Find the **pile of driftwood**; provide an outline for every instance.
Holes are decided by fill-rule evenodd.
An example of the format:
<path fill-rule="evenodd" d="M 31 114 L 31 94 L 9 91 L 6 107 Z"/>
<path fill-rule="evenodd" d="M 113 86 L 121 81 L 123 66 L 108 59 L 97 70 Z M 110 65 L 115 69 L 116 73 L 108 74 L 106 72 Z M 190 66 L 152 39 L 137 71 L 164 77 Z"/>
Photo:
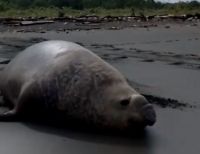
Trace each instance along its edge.
<path fill-rule="evenodd" d="M 45 17 L 35 17 L 19 18 L 21 17 L 15 18 L 0 18 L 0 24 L 3 24 L 17 26 L 25 26 L 43 24 L 48 24 L 53 23 L 57 21 L 66 22 L 84 23 L 88 22 L 89 23 L 98 23 L 107 22 L 122 21 L 126 22 L 133 21 L 147 21 L 154 20 L 158 21 L 171 19 L 169 20 L 180 20 L 184 21 L 191 20 L 196 20 L 200 19 L 200 14 L 196 13 L 198 14 L 191 15 L 193 14 L 177 15 L 162 15 L 144 16 L 109 16 L 101 17 L 93 15 L 89 16 L 69 17 L 71 16 L 63 17 L 51 17 L 53 18 Z"/>

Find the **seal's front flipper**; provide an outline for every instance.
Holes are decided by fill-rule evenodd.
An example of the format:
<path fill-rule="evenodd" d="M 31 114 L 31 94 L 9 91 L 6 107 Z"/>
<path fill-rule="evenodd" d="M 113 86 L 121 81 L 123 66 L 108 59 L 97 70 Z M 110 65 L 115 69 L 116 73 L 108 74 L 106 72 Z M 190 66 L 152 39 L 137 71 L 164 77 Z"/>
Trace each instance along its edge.
<path fill-rule="evenodd" d="M 8 110 L 8 108 L 0 108 L 0 112 L 1 110 L 0 115 L 0 121 L 13 121 L 17 120 L 17 117 L 16 110 L 12 109 L 14 110 Z"/>
<path fill-rule="evenodd" d="M 3 96 L 1 96 L 1 90 L 0 92 L 0 106 L 4 106 L 5 103 L 3 99 Z M 1 112 L 0 111 L 0 113 L 1 113 Z"/>
<path fill-rule="evenodd" d="M 0 107 L 0 115 L 6 112 L 10 111 L 9 107 L 1 106 Z"/>

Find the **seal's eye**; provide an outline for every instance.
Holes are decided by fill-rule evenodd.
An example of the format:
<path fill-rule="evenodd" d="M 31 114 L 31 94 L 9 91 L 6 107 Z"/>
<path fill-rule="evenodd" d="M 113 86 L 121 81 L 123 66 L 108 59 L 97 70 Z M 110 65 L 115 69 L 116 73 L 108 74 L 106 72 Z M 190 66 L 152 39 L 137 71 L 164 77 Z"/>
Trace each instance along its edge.
<path fill-rule="evenodd" d="M 121 100 L 120 103 L 122 106 L 126 106 L 129 105 L 130 101 L 129 99 L 123 99 L 125 100 Z"/>

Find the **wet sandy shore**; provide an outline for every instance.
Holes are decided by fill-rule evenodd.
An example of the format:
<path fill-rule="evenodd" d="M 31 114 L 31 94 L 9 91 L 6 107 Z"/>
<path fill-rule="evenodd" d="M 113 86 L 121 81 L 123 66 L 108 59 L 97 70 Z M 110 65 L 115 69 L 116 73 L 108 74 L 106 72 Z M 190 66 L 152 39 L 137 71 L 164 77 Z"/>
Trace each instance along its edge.
<path fill-rule="evenodd" d="M 137 28 L 127 28 L 119 30 L 89 30 L 73 31 L 67 32 L 49 31 L 45 33 L 20 33 L 15 31 L 9 32 L 2 32 L 0 36 L 0 61 L 5 62 L 6 59 L 11 59 L 21 50 L 30 45 L 44 40 L 59 39 L 76 42 L 90 49 L 117 68 L 128 78 L 131 84 L 148 98 L 155 106 L 158 116 L 158 120 L 155 126 L 147 128 L 145 135 L 138 139 L 126 136 L 108 135 L 90 133 L 68 130 L 64 130 L 61 128 L 53 128 L 45 126 L 40 126 L 32 124 L 18 123 L 0 123 L 0 152 L 5 153 L 67 153 L 116 153 L 163 154 L 174 153 L 179 154 L 198 153 L 200 149 L 198 141 L 200 136 L 199 132 L 200 128 L 199 120 L 200 114 L 200 97 L 199 93 L 200 89 L 200 24 L 193 26 L 190 24 L 174 24 L 170 23 L 167 29 L 165 24 L 157 27 Z M 1 64 L 2 69 L 6 64 Z"/>

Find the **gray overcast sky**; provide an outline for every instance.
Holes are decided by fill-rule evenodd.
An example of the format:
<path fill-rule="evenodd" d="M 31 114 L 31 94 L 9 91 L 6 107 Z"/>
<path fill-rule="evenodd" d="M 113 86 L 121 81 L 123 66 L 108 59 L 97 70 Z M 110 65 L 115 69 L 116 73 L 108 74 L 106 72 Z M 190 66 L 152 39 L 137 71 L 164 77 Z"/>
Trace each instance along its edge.
<path fill-rule="evenodd" d="M 182 1 L 193 1 L 191 0 L 155 0 L 155 1 L 168 2 L 173 2 L 171 3 Z M 200 0 L 196 0 L 199 1 L 200 3 Z"/>

